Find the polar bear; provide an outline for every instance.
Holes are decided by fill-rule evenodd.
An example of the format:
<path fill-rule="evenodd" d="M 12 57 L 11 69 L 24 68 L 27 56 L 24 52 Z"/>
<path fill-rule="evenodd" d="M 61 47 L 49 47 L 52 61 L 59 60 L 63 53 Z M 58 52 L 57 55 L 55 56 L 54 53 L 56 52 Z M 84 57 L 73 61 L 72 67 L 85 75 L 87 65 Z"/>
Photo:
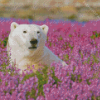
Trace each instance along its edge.
<path fill-rule="evenodd" d="M 19 68 L 20 70 L 21 68 L 20 73 L 21 73 L 29 66 L 31 67 L 33 64 L 35 69 L 32 71 L 37 72 L 35 71 L 41 67 L 40 64 L 45 64 L 49 66 L 50 66 L 52 62 L 58 62 L 62 63 L 63 66 L 67 64 L 59 58 L 51 51 L 45 46 L 45 42 L 47 38 L 48 28 L 48 26 L 46 25 L 41 25 L 41 26 L 34 24 L 19 24 L 15 22 L 12 22 L 10 27 L 11 29 L 11 31 L 8 38 L 7 47 L 8 55 L 10 58 L 9 60 L 11 65 L 15 64 L 15 67 Z"/>

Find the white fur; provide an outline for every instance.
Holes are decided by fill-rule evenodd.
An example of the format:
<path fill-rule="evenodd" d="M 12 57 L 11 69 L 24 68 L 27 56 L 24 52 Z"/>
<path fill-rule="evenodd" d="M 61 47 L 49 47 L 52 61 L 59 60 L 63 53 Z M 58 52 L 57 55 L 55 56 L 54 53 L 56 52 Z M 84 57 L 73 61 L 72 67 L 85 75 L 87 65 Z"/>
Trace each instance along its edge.
<path fill-rule="evenodd" d="M 61 62 L 63 65 L 67 65 L 66 63 L 59 58 L 45 46 L 45 42 L 47 38 L 48 28 L 48 26 L 46 25 L 39 26 L 34 24 L 20 24 L 20 25 L 14 22 L 12 22 L 11 27 L 11 31 L 9 35 L 7 46 L 8 54 L 10 58 L 10 63 L 13 67 L 14 60 L 16 63 L 16 67 L 21 69 L 20 73 L 28 67 L 26 66 L 32 66 L 33 64 L 36 70 L 34 70 L 35 72 L 38 68 L 42 67 L 38 63 L 47 64 L 49 67 L 53 61 L 57 62 Z M 34 38 L 38 40 L 37 48 L 35 49 L 29 49 L 30 46 L 31 48 L 31 42 L 30 44 L 31 39 L 33 39 Z M 39 35 L 38 33 L 37 35 L 37 31 L 40 31 Z M 23 31 L 25 31 L 28 33 L 23 33 Z M 11 56 L 10 54 L 11 51 Z"/>

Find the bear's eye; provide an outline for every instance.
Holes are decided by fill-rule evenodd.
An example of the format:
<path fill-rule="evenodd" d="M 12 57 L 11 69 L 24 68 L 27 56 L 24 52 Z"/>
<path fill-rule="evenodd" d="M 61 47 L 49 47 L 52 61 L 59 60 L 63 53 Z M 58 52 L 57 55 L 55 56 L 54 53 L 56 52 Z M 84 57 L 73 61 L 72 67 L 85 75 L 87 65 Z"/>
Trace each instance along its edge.
<path fill-rule="evenodd" d="M 23 31 L 23 33 L 27 33 L 27 31 Z"/>
<path fill-rule="evenodd" d="M 41 31 L 37 31 L 38 35 L 40 32 Z"/>

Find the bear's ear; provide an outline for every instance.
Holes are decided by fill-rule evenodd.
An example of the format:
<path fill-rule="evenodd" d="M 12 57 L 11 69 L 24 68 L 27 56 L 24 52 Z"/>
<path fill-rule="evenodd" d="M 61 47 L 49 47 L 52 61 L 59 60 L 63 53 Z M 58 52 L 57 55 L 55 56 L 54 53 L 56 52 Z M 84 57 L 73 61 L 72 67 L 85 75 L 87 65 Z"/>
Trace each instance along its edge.
<path fill-rule="evenodd" d="M 46 35 L 47 35 L 47 34 L 49 27 L 47 25 L 43 25 L 41 26 L 40 26 Z"/>
<path fill-rule="evenodd" d="M 11 25 L 10 29 L 11 27 L 11 32 L 17 27 L 18 27 L 19 24 L 15 23 L 17 22 L 12 22 Z"/>

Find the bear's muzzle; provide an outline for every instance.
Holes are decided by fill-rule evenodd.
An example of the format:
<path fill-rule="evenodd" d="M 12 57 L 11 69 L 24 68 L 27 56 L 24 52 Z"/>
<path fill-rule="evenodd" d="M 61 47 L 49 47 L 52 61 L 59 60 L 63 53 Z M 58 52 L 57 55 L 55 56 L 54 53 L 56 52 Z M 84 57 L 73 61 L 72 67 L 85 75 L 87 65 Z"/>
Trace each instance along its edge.
<path fill-rule="evenodd" d="M 36 39 L 33 39 L 29 42 L 33 45 L 38 43 L 38 40 Z"/>
<path fill-rule="evenodd" d="M 30 42 L 32 46 L 28 48 L 31 49 L 37 48 L 37 46 L 38 40 L 36 39 L 32 39 Z"/>

